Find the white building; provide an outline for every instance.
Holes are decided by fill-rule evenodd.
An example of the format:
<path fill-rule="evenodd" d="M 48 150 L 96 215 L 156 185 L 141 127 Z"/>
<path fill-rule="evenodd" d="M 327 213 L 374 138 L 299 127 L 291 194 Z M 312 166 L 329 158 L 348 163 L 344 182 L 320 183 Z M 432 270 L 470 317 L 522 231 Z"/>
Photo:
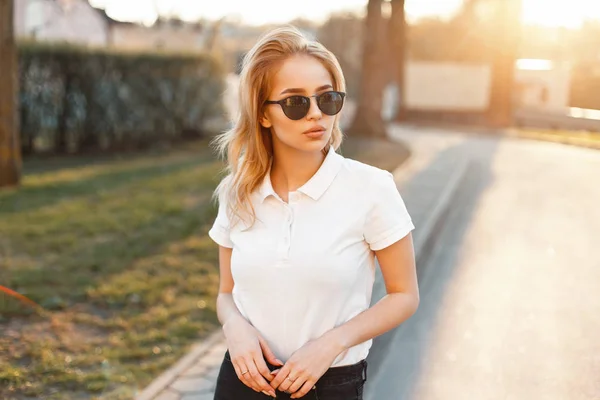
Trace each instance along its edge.
<path fill-rule="evenodd" d="M 571 81 L 571 73 L 570 68 L 567 64 L 561 63 L 557 63 L 546 60 L 528 59 L 517 60 L 516 79 L 517 85 L 517 94 L 516 99 L 518 107 L 533 108 L 541 111 L 564 112 L 569 106 L 569 102 Z"/>
<path fill-rule="evenodd" d="M 32 39 L 40 41 L 66 42 L 94 46 L 106 46 L 109 39 L 109 21 L 102 12 L 94 8 L 86 0 L 15 0 L 15 34 L 18 39 Z"/>
<path fill-rule="evenodd" d="M 459 112 L 483 112 L 488 108 L 491 91 L 492 70 L 490 65 L 443 62 L 408 61 L 406 66 L 405 85 L 405 100 L 407 109 L 434 112 L 438 111 Z M 563 112 L 569 105 L 569 97 L 571 73 L 568 65 L 552 63 L 545 60 L 517 60 L 515 67 L 515 107 L 531 109 L 547 112 Z"/>
<path fill-rule="evenodd" d="M 189 52 L 201 51 L 205 49 L 207 37 L 207 30 L 202 24 L 185 23 L 180 21 L 159 19 L 150 27 L 135 23 L 118 21 L 107 16 L 104 10 L 94 8 L 85 0 L 15 0 L 15 34 L 18 39 L 30 39 L 38 41 L 55 42 L 65 42 L 90 46 L 110 47 L 129 50 L 165 50 Z"/>

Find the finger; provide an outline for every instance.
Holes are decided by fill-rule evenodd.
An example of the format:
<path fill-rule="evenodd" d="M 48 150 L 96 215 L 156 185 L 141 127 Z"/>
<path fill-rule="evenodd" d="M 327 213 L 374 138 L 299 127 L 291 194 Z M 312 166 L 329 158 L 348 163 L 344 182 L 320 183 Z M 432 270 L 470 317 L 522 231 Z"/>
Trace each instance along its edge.
<path fill-rule="evenodd" d="M 260 336 L 258 337 L 260 346 L 263 354 L 266 360 L 272 365 L 279 366 L 283 366 L 283 362 L 276 358 L 276 357 L 269 347 L 265 340 L 261 337 Z"/>
<path fill-rule="evenodd" d="M 258 370 L 254 360 L 252 359 L 247 359 L 246 361 L 249 368 L 249 374 L 254 383 L 255 388 L 256 387 L 260 389 L 256 391 L 266 391 L 274 396 L 275 396 L 275 392 L 273 388 L 269 384 L 260 373 Z"/>
<path fill-rule="evenodd" d="M 304 396 L 313 388 L 316 381 L 312 379 L 308 379 L 304 384 L 299 391 L 296 392 L 289 397 L 295 399 L 300 398 Z"/>
<path fill-rule="evenodd" d="M 258 355 L 258 357 L 254 358 L 254 362 L 259 372 L 264 378 L 270 382 L 274 379 L 274 377 L 268 367 L 262 355 Z M 270 384 L 269 387 L 270 389 Z"/>
<path fill-rule="evenodd" d="M 253 380 L 251 379 L 248 367 L 246 365 L 245 361 L 241 360 L 232 360 L 232 365 L 233 363 L 237 375 L 240 380 L 247 386 L 256 391 L 260 391 L 255 385 Z"/>
<path fill-rule="evenodd" d="M 277 373 L 277 374 L 270 384 L 273 389 L 278 389 L 281 384 L 282 384 L 283 380 L 287 377 L 290 372 L 291 367 L 287 364 L 286 363 Z"/>
<path fill-rule="evenodd" d="M 298 391 L 305 383 L 307 381 L 307 377 L 304 377 L 300 376 L 290 385 L 289 389 L 289 393 L 294 393 Z"/>
<path fill-rule="evenodd" d="M 239 363 L 233 360 L 231 360 L 231 362 L 237 375 L 240 380 L 243 380 L 242 376 L 242 372 L 246 370 L 245 367 L 239 365 Z"/>
<path fill-rule="evenodd" d="M 278 389 L 283 392 L 294 393 L 290 391 L 290 387 L 293 385 L 294 381 L 293 375 L 292 377 L 291 374 L 286 377 L 285 378 L 279 386 Z"/>
<path fill-rule="evenodd" d="M 258 358 L 254 360 L 256 367 L 258 371 L 262 376 L 262 377 L 266 377 L 269 382 L 274 378 L 267 367 L 262 355 L 258 355 Z M 276 393 L 274 389 L 273 389 L 268 382 L 263 379 L 261 381 L 265 383 L 261 387 L 263 393 L 276 398 Z"/>

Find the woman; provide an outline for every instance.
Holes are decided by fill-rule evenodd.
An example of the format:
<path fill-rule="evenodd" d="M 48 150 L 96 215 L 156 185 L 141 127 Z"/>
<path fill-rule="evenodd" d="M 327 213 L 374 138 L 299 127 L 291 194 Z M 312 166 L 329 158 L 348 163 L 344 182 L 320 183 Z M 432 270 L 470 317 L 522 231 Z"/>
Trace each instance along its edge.
<path fill-rule="evenodd" d="M 366 358 L 373 338 L 397 326 L 416 311 L 419 300 L 411 232 L 414 227 L 390 173 L 343 157 L 335 152 L 343 141 L 338 122 L 344 99 L 345 81 L 336 57 L 319 43 L 307 40 L 296 28 L 277 28 L 263 36 L 244 58 L 239 89 L 240 112 L 233 128 L 216 139 L 220 149 L 227 156 L 229 173 L 217 189 L 219 212 L 209 235 L 219 245 L 220 281 L 217 310 L 228 346 L 217 381 L 215 400 L 226 400 L 279 398 L 333 400 L 361 399 L 366 376 Z M 373 307 L 369 308 L 376 267 L 376 255 L 389 293 Z"/>

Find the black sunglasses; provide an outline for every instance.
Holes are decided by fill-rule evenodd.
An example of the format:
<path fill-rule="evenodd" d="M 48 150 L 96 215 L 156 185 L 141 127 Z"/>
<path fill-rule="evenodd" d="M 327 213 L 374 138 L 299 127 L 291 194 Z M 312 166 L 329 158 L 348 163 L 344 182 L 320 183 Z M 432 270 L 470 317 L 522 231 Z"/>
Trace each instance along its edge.
<path fill-rule="evenodd" d="M 310 107 L 310 97 L 315 97 L 318 107 L 324 114 L 332 116 L 338 114 L 341 110 L 343 106 L 345 96 L 345 92 L 329 91 L 316 95 L 310 96 L 294 95 L 278 101 L 267 100 L 264 104 L 279 104 L 287 117 L 292 120 L 299 120 L 303 118 L 308 114 Z"/>

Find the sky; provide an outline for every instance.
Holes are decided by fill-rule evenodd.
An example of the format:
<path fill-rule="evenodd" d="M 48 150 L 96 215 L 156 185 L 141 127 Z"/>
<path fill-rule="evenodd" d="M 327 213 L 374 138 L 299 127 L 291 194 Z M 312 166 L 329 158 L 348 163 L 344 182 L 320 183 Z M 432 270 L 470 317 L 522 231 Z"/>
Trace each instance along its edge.
<path fill-rule="evenodd" d="M 185 20 L 196 20 L 200 18 L 216 19 L 227 15 L 236 17 L 249 24 L 256 25 L 267 23 L 282 23 L 298 17 L 312 19 L 318 22 L 324 21 L 331 12 L 347 10 L 356 11 L 364 10 L 368 0 L 304 0 L 300 1 L 270 0 L 219 0 L 215 1 L 199 0 L 89 0 L 93 5 L 105 8 L 111 17 L 120 20 L 137 21 L 151 24 L 156 18 L 157 12 L 164 14 L 174 14 Z M 578 27 L 586 17 L 600 19 L 600 0 L 523 0 L 523 22 L 549 26 Z M 406 0 L 406 12 L 409 20 L 430 16 L 450 17 L 462 4 L 462 0 Z"/>

